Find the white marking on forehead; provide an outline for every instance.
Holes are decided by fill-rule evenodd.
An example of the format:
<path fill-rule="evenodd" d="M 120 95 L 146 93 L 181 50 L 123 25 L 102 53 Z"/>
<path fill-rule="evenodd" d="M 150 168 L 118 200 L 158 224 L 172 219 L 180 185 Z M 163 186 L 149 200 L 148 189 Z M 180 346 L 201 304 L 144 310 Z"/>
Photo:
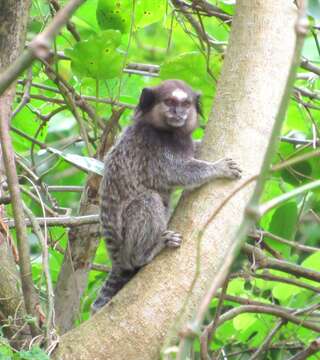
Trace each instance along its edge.
<path fill-rule="evenodd" d="M 178 88 L 176 89 L 172 92 L 172 96 L 176 98 L 181 101 L 182 100 L 186 99 L 188 96 L 188 94 L 182 90 Z"/>

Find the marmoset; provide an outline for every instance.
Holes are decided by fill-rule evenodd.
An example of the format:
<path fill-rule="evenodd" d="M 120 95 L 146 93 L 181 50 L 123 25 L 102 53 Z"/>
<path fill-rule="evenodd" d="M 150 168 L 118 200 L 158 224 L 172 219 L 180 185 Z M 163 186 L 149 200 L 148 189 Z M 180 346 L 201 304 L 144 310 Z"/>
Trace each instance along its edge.
<path fill-rule="evenodd" d="M 134 124 L 128 127 L 105 158 L 105 169 L 100 189 L 101 209 L 100 217 L 108 251 L 112 261 L 112 269 L 108 277 L 92 307 L 94 313 L 103 306 L 136 274 L 139 269 L 147 264 L 165 247 L 175 248 L 180 246 L 182 239 L 180 234 L 167 228 L 169 217 L 169 205 L 170 195 L 176 187 L 195 188 L 214 179 L 221 178 L 236 179 L 241 177 L 241 171 L 236 163 L 231 159 L 223 159 L 214 163 L 194 159 L 194 145 L 191 135 L 198 125 L 198 116 L 200 112 L 200 94 L 194 91 L 185 82 L 178 80 L 167 80 L 158 86 L 143 89 L 134 116 Z"/>

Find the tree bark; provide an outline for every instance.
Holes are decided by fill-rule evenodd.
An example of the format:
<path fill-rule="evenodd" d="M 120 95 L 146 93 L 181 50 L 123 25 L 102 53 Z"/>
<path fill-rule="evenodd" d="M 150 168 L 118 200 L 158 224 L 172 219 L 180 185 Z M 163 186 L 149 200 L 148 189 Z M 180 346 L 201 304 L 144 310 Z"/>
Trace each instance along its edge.
<path fill-rule="evenodd" d="M 189 299 L 184 314 L 179 320 L 187 320 L 193 315 L 212 279 L 218 272 L 232 245 L 232 241 L 243 217 L 244 211 L 253 189 L 253 184 L 246 187 L 228 202 L 213 220 L 203 233 L 201 242 L 199 274 L 193 292 L 189 291 L 197 269 L 197 241 L 199 232 L 211 215 L 240 182 L 217 181 L 189 194 L 182 199 L 169 227 L 182 233 L 184 241 L 180 249 L 172 251 L 164 251 L 152 263 L 137 274 L 110 303 L 91 319 L 63 336 L 55 356 L 56 359 L 148 359 L 157 359 L 164 341 L 175 323 L 187 296 Z M 237 2 L 228 49 L 218 87 L 214 106 L 207 127 L 202 147 L 201 158 L 212 161 L 226 156 L 234 158 L 241 166 L 244 171 L 243 182 L 259 171 L 275 117 L 284 91 L 295 48 L 295 22 L 297 18 L 297 12 L 292 0 L 263 0 L 239 0 Z"/>
<path fill-rule="evenodd" d="M 10 339 L 18 331 L 18 335 L 11 343 L 15 348 L 22 348 L 29 338 L 28 327 L 24 328 L 25 309 L 21 290 L 21 285 L 18 272 L 15 264 L 10 245 L 11 240 L 3 222 L 0 228 L 0 303 L 1 319 L 0 326 L 4 326 L 10 315 L 14 320 L 9 327 L 5 326 L 3 327 L 5 335 Z M 18 57 L 22 50 L 24 45 L 29 9 L 31 4 L 31 0 L 22 0 L 18 1 L 12 0 L 0 0 L 0 73 L 5 71 L 6 67 Z M 0 97 L 1 115 L 9 119 L 11 115 L 11 106 L 15 93 L 15 87 L 13 85 L 5 94 Z M 0 144 L 0 196 L 4 194 L 3 186 L 5 179 L 5 172 L 2 157 L 1 142 Z M 5 216 L 4 207 L 0 205 L 0 222 Z"/>

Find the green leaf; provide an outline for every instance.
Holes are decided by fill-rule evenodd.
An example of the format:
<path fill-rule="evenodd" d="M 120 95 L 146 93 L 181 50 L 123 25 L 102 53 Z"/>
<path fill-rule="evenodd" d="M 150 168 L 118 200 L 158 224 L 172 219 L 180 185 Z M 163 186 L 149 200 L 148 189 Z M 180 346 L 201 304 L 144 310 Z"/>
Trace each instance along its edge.
<path fill-rule="evenodd" d="M 162 19 L 164 15 L 164 12 L 166 8 L 166 0 L 138 0 L 136 6 L 135 19 L 135 23 L 138 29 L 146 26 L 156 22 Z"/>
<path fill-rule="evenodd" d="M 132 1 L 126 0 L 99 0 L 96 13 L 98 23 L 101 29 L 105 30 L 108 29 L 113 29 L 118 30 L 123 33 L 129 32 L 130 26 L 130 20 L 131 22 L 130 14 L 132 11 Z"/>
<path fill-rule="evenodd" d="M 100 161 L 94 158 L 93 158 L 82 156 L 75 154 L 69 154 L 53 148 L 51 147 L 46 148 L 51 152 L 61 157 L 66 161 L 74 165 L 79 168 L 88 172 L 93 172 L 97 174 L 102 176 L 103 174 L 104 164 Z"/>
<path fill-rule="evenodd" d="M 298 214 L 297 204 L 295 201 L 291 201 L 284 204 L 275 210 L 270 223 L 269 227 L 269 231 L 274 234 L 289 240 L 293 240 L 296 230 L 296 225 Z M 288 245 L 280 243 L 277 241 L 272 239 L 266 238 L 266 243 L 274 249 L 282 254 L 287 259 L 290 255 L 291 251 L 291 247 Z"/>
<path fill-rule="evenodd" d="M 3 339 L 0 335 L 0 359 L 3 360 L 9 360 L 13 359 L 13 352 L 11 349 L 10 345 L 8 344 L 6 339 Z"/>
<path fill-rule="evenodd" d="M 188 83 L 193 89 L 202 92 L 201 100 L 205 114 L 208 114 L 211 109 L 213 96 L 215 91 L 215 82 L 212 77 L 208 74 L 207 67 L 207 62 L 205 56 L 199 52 L 194 51 L 180 54 L 180 55 L 169 58 L 161 65 L 160 72 L 160 76 L 162 80 L 171 79 L 179 79 Z M 220 70 L 221 60 L 219 62 L 220 56 L 211 57 L 210 66 L 211 71 L 216 77 Z"/>
<path fill-rule="evenodd" d="M 241 278 L 237 278 L 239 279 L 233 279 L 229 282 L 228 287 L 228 294 L 237 296 L 238 295 L 243 294 L 245 291 L 245 287 L 244 289 L 245 284 L 245 280 Z"/>
<path fill-rule="evenodd" d="M 260 202 L 263 203 L 268 201 L 282 194 L 287 191 L 294 189 L 295 188 L 291 185 L 282 181 L 281 179 L 273 178 L 266 182 L 262 197 Z M 272 209 L 272 210 L 268 212 L 264 215 L 263 216 L 260 221 L 260 225 L 264 230 L 268 230 L 269 228 L 272 217 L 276 209 Z"/>
<path fill-rule="evenodd" d="M 89 33 L 92 32 L 97 32 L 99 29 L 97 22 L 96 16 L 97 0 L 91 0 L 83 3 L 72 18 L 72 20 L 80 31 L 80 32 L 85 34 L 86 36 L 86 29 Z"/>
<path fill-rule="evenodd" d="M 301 264 L 301 266 L 302 266 L 315 271 L 320 271 L 320 251 L 319 251 L 307 257 Z"/>
<path fill-rule="evenodd" d="M 81 41 L 75 44 L 74 48 L 70 50 L 66 49 L 65 52 L 71 59 L 71 66 L 73 71 L 80 77 L 89 77 L 98 80 L 104 80 L 113 78 L 119 75 L 121 72 L 123 64 L 123 56 L 118 48 L 121 42 L 121 34 L 119 31 L 111 30 L 101 32 L 98 36 L 91 37 L 87 40 Z"/>
<path fill-rule="evenodd" d="M 245 330 L 253 325 L 256 321 L 256 315 L 248 313 L 244 313 L 239 315 L 233 320 L 233 322 L 234 328 L 239 331 L 241 331 Z"/>
<path fill-rule="evenodd" d="M 187 52 L 174 57 L 169 58 L 162 65 L 160 71 L 160 76 L 163 80 L 172 78 L 184 80 L 193 87 L 206 92 L 213 93 L 213 88 L 214 83 L 213 79 L 208 76 L 207 69 L 207 65 L 205 57 L 199 52 L 193 51 L 195 52 Z"/>
<path fill-rule="evenodd" d="M 159 21 L 164 15 L 164 11 L 166 6 L 166 0 L 136 0 L 134 8 L 132 0 L 99 0 L 96 14 L 98 23 L 101 29 L 105 30 L 108 29 L 113 29 L 118 30 L 123 33 L 129 32 L 130 30 L 132 20 L 135 27 L 138 29 Z M 133 8 L 135 10 L 133 16 Z"/>
<path fill-rule="evenodd" d="M 42 350 L 38 347 L 33 347 L 31 350 L 27 351 L 22 351 L 18 354 L 20 354 L 20 359 L 27 360 L 49 360 L 49 356 Z"/>
<path fill-rule="evenodd" d="M 11 122 L 11 125 L 16 128 L 23 132 L 25 134 L 34 137 L 38 130 L 40 125 L 39 121 L 35 121 L 35 117 L 33 113 L 26 107 L 24 107 Z M 13 131 L 11 131 L 11 137 L 12 137 L 15 150 L 19 152 L 30 151 L 31 142 Z M 41 130 L 37 135 L 37 140 L 43 142 L 46 136 L 47 132 L 47 126 L 43 126 Z M 32 101 L 32 105 L 34 104 Z M 35 148 L 38 149 L 38 147 Z"/>
<path fill-rule="evenodd" d="M 295 296 L 301 292 L 301 288 L 297 286 L 294 285 L 281 283 L 282 284 L 277 284 L 272 290 L 272 295 L 282 304 L 288 305 L 288 302 Z"/>
<path fill-rule="evenodd" d="M 309 161 L 304 161 L 290 167 L 290 171 L 286 169 L 282 170 L 281 173 L 282 178 L 287 182 L 292 184 L 295 185 L 302 185 L 300 184 L 306 182 L 310 181 L 310 177 L 312 176 L 312 167 Z"/>

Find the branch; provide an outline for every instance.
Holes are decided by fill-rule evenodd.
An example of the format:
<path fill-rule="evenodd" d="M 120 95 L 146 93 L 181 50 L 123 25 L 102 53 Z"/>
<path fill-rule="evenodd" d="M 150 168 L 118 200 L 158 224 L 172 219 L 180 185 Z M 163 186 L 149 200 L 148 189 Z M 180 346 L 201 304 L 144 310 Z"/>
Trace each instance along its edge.
<path fill-rule="evenodd" d="M 99 223 L 99 215 L 97 214 L 95 215 L 78 216 L 48 217 L 36 218 L 36 221 L 42 226 L 46 225 L 47 226 L 55 226 L 74 227 L 82 225 Z M 10 229 L 16 227 L 15 222 L 14 220 L 10 220 L 7 223 Z M 28 227 L 32 225 L 30 221 L 26 220 L 25 221 L 27 227 L 28 225 Z"/>
<path fill-rule="evenodd" d="M 260 240 L 262 235 L 262 239 L 266 237 L 274 240 L 280 243 L 288 245 L 293 248 L 304 252 L 311 253 L 319 252 L 320 248 L 304 245 L 296 241 L 290 241 L 286 239 L 267 231 L 258 230 L 256 234 L 249 234 L 249 236 Z"/>
<path fill-rule="evenodd" d="M 225 44 L 217 41 L 207 34 L 201 25 L 195 19 L 192 14 L 188 11 L 188 7 L 183 1 L 179 0 L 171 0 L 172 4 L 176 7 L 177 11 L 178 9 L 190 23 L 195 30 L 197 34 L 199 39 L 211 46 L 219 52 L 223 52 L 225 49 Z"/>
<path fill-rule="evenodd" d="M 250 358 L 249 360 L 256 360 L 260 359 L 263 354 L 265 354 L 269 347 L 273 338 L 275 335 L 281 328 L 286 322 L 282 318 L 273 328 L 266 337 L 263 342 Z"/>
<path fill-rule="evenodd" d="M 302 360 L 307 359 L 312 355 L 317 353 L 320 349 L 320 338 L 318 338 L 313 341 L 310 344 L 307 348 L 299 352 L 289 359 L 287 360 Z"/>
<path fill-rule="evenodd" d="M 258 206 L 260 197 L 265 183 L 269 174 L 271 163 L 277 147 L 278 139 L 285 116 L 286 109 L 290 98 L 290 94 L 294 83 L 298 59 L 299 59 L 304 37 L 307 31 L 304 7 L 301 7 L 295 28 L 296 31 L 294 43 L 294 50 L 290 62 L 289 70 L 287 76 L 286 83 L 278 109 L 276 117 L 262 165 L 260 174 L 257 180 L 254 191 L 246 209 L 246 215 L 242 223 L 238 232 L 234 238 L 232 245 L 229 252 L 222 265 L 219 272 L 211 284 L 193 321 L 188 326 L 189 332 L 185 333 L 189 334 L 180 340 L 184 343 L 179 348 L 187 348 L 191 349 L 193 339 L 199 330 L 202 323 L 209 303 L 226 276 L 239 249 L 241 244 L 244 240 L 249 230 L 256 222 L 259 217 Z M 245 6 L 242 10 L 245 12 Z"/>
<path fill-rule="evenodd" d="M 320 283 L 320 272 L 315 271 L 298 265 L 287 262 L 287 261 L 275 259 L 270 257 L 267 257 L 262 250 L 258 249 L 258 248 L 248 244 L 243 244 L 242 250 L 248 255 L 254 257 L 255 265 L 257 269 L 262 268 L 269 268 L 282 271 L 294 275 L 298 277 L 303 277 Z"/>
<path fill-rule="evenodd" d="M 49 53 L 50 43 L 60 30 L 67 22 L 72 15 L 76 10 L 85 0 L 70 0 L 65 7 L 58 12 L 51 22 L 42 33 L 38 34 L 31 42 L 26 50 L 6 69 L 6 71 L 0 74 L 0 96 L 8 87 L 24 70 L 28 68 L 37 57 L 47 57 Z"/>
<path fill-rule="evenodd" d="M 246 205 L 252 193 L 252 186 L 245 187 L 230 200 L 208 226 L 203 235 L 200 248 L 197 243 L 198 233 L 212 213 L 238 184 L 237 182 L 217 181 L 194 191 L 190 192 L 183 197 L 170 223 L 170 228 L 181 233 L 184 240 L 181 247 L 176 251 L 166 250 L 138 273 L 113 299 L 109 304 L 89 320 L 61 337 L 59 347 L 54 355 L 55 359 L 86 359 L 90 358 L 103 359 L 108 358 L 116 360 L 123 358 L 123 344 L 126 344 L 126 360 L 140 359 L 142 353 L 145 359 L 158 359 L 162 346 L 167 336 L 174 338 L 182 322 L 191 319 L 196 309 L 221 268 L 234 243 L 234 239 Z M 254 174 L 259 172 L 278 107 L 285 88 L 295 44 L 294 24 L 297 18 L 294 5 L 289 1 L 270 0 L 266 2 L 253 0 L 248 8 L 246 0 L 238 0 L 236 14 L 233 19 L 233 29 L 220 81 L 217 88 L 214 110 L 208 122 L 200 156 L 204 160 L 213 161 L 224 156 L 233 157 L 244 169 L 244 182 Z M 199 273 L 194 289 L 189 292 L 197 269 Z M 187 296 L 188 301 L 184 314 L 179 315 Z M 257 42 L 257 38 L 267 38 L 268 42 Z M 276 70 L 276 76 L 269 76 Z"/>
<path fill-rule="evenodd" d="M 218 7 L 204 0 L 197 0 L 199 1 L 192 2 L 191 7 L 194 9 L 203 11 L 209 16 L 213 16 L 219 19 L 224 22 L 225 25 L 231 26 L 232 20 L 232 16 L 224 11 Z"/>
<path fill-rule="evenodd" d="M 66 27 L 76 41 L 80 41 L 81 40 L 80 36 L 73 23 L 69 21 L 66 23 Z M 60 6 L 58 1 L 56 0 L 50 0 L 50 2 L 52 6 L 56 12 L 60 10 Z"/>
<path fill-rule="evenodd" d="M 30 100 L 30 94 L 32 79 L 32 68 L 30 68 L 29 67 L 28 74 L 25 84 L 25 89 L 20 103 L 14 111 L 12 115 L 12 118 L 14 118 L 22 109 Z"/>
<path fill-rule="evenodd" d="M 27 231 L 24 216 L 15 161 L 14 152 L 9 132 L 10 106 L 11 97 L 8 93 L 12 90 L 8 90 L 7 96 L 0 96 L 0 140 L 2 148 L 4 167 L 6 172 L 7 180 L 11 198 L 11 202 L 16 226 L 15 226 L 17 237 L 21 281 L 26 311 L 35 319 L 37 319 L 37 314 L 36 307 L 39 302 L 33 283 L 30 259 L 30 255 Z M 30 323 L 30 328 L 33 335 L 37 335 L 38 331 L 37 327 L 34 323 Z"/>
<path fill-rule="evenodd" d="M 226 296 L 227 289 L 229 281 L 229 277 L 228 276 L 222 288 L 221 293 L 217 296 L 219 300 L 216 308 L 215 315 L 214 319 L 213 320 L 210 324 L 209 326 L 206 326 L 200 338 L 200 344 L 201 360 L 206 360 L 210 359 L 208 352 L 208 344 L 213 336 L 216 329 L 218 325 L 219 317 L 220 317 Z"/>
<path fill-rule="evenodd" d="M 51 277 L 49 266 L 49 256 L 48 252 L 47 235 L 44 236 L 40 227 L 40 226 L 31 210 L 24 204 L 24 210 L 29 218 L 33 228 L 34 233 L 36 234 L 41 245 L 42 253 L 42 265 L 44 272 L 46 281 L 47 299 L 47 305 L 46 324 L 45 328 L 47 340 L 47 345 L 49 345 L 51 341 L 52 332 L 52 328 L 54 324 L 54 318 L 53 314 L 54 310 L 54 295 Z M 45 208 L 42 208 L 43 213 Z"/>
<path fill-rule="evenodd" d="M 306 59 L 302 59 L 300 66 L 305 69 L 314 73 L 319 76 L 320 76 L 320 68 L 311 63 L 310 61 Z"/>
<path fill-rule="evenodd" d="M 305 192 L 315 189 L 320 186 L 320 180 L 316 180 L 302 186 L 296 188 L 290 191 L 272 199 L 265 203 L 260 205 L 259 206 L 255 211 L 256 216 L 261 217 L 273 208 L 276 207 L 281 204 L 292 198 L 302 194 Z"/>
<path fill-rule="evenodd" d="M 320 327 L 315 323 L 311 321 L 303 320 L 296 316 L 286 311 L 278 309 L 273 306 L 263 305 L 264 306 L 256 305 L 243 305 L 236 308 L 231 309 L 222 315 L 219 320 L 218 326 L 221 326 L 225 322 L 230 320 L 243 313 L 258 313 L 269 314 L 274 316 L 279 317 L 285 320 L 293 323 L 299 326 L 303 326 L 304 327 L 317 332 L 320 332 Z"/>
<path fill-rule="evenodd" d="M 263 273 L 259 273 L 259 274 L 255 272 L 249 273 L 240 272 L 232 274 L 232 278 L 237 277 L 237 276 L 242 277 L 246 279 L 251 278 L 249 277 L 259 278 L 270 281 L 286 283 L 287 284 L 294 285 L 298 287 L 304 288 L 311 291 L 318 293 L 320 293 L 320 287 L 316 287 L 309 284 L 305 282 L 292 278 L 283 277 L 276 275 L 270 274 L 266 269 Z"/>

